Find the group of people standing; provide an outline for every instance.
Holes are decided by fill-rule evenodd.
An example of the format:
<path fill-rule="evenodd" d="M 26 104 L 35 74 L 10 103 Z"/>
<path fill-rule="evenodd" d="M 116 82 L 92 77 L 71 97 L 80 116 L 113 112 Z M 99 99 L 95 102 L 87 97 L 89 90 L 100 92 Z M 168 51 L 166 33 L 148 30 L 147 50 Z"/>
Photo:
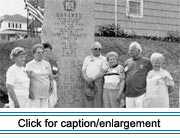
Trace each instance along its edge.
<path fill-rule="evenodd" d="M 164 56 L 160 53 L 153 53 L 149 59 L 142 56 L 142 49 L 141 45 L 137 42 L 133 42 L 130 44 L 128 52 L 130 57 L 122 66 L 118 62 L 118 54 L 114 51 L 107 53 L 106 57 L 101 55 L 102 45 L 98 42 L 94 42 L 91 48 L 92 55 L 86 57 L 83 64 L 82 71 L 83 77 L 86 83 L 85 86 L 85 92 L 84 101 L 85 107 L 94 108 L 99 108 L 103 107 L 108 108 L 120 108 L 124 107 L 129 108 L 169 108 L 169 95 L 174 89 L 174 84 L 173 79 L 169 72 L 161 68 L 164 61 Z"/>
<path fill-rule="evenodd" d="M 51 57 L 52 46 L 48 43 L 45 43 L 41 44 L 37 44 L 33 46 L 32 50 L 34 57 L 34 59 L 27 63 L 25 67 L 24 68 L 26 53 L 25 49 L 21 47 L 17 47 L 12 50 L 10 54 L 11 61 L 15 61 L 13 65 L 8 68 L 6 75 L 6 84 L 9 96 L 9 107 L 12 108 L 50 108 L 54 107 L 58 99 L 57 96 L 56 82 L 58 78 L 59 72 L 59 70 L 57 64 Z"/>
<path fill-rule="evenodd" d="M 131 43 L 128 50 L 130 57 L 123 65 L 119 65 L 119 55 L 114 51 L 108 52 L 105 58 L 101 55 L 102 45 L 98 42 L 94 42 L 91 47 L 92 55 L 85 57 L 82 68 L 82 76 L 85 81 L 84 88 L 84 106 L 88 108 L 128 108 L 169 108 L 169 93 L 173 91 L 174 87 L 173 79 L 168 71 L 161 68 L 165 57 L 159 53 L 153 53 L 150 58 L 150 60 L 142 56 L 142 49 L 140 44 L 136 42 Z M 52 46 L 48 43 L 45 43 L 33 45 L 32 52 L 35 58 L 25 65 L 25 61 L 26 53 L 25 49 L 21 47 L 17 47 L 12 50 L 10 54 L 10 58 L 15 63 L 7 69 L 6 77 L 6 82 L 9 98 L 9 107 L 14 108 L 53 108 L 56 104 L 58 100 L 57 94 L 58 80 L 60 74 L 57 63 L 51 58 Z"/>

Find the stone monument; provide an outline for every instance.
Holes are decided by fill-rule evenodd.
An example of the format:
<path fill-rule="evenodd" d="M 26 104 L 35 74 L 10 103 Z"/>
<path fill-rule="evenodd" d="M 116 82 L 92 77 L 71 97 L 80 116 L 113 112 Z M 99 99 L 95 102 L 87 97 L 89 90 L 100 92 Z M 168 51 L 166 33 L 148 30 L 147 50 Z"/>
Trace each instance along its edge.
<path fill-rule="evenodd" d="M 81 70 L 84 58 L 90 54 L 90 48 L 94 40 L 94 4 L 93 0 L 45 0 L 45 11 L 43 27 L 42 34 L 42 42 L 48 42 L 52 45 L 53 49 L 53 57 L 57 62 L 60 69 L 60 75 L 59 77 L 60 81 L 59 83 L 60 87 L 58 90 L 58 94 L 59 100 L 58 107 L 69 108 L 77 107 L 75 108 L 83 107 L 83 95 L 84 85 L 83 80 L 81 76 Z"/>

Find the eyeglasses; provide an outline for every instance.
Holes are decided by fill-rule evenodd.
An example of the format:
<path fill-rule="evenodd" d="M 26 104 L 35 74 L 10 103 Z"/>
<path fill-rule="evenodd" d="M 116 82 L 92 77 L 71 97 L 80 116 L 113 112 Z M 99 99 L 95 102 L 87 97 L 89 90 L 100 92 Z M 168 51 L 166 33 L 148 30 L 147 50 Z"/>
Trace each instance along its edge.
<path fill-rule="evenodd" d="M 35 52 L 38 54 L 43 54 L 45 52 Z"/>
<path fill-rule="evenodd" d="M 95 51 L 97 51 L 97 50 L 101 51 L 101 48 L 94 48 Z"/>

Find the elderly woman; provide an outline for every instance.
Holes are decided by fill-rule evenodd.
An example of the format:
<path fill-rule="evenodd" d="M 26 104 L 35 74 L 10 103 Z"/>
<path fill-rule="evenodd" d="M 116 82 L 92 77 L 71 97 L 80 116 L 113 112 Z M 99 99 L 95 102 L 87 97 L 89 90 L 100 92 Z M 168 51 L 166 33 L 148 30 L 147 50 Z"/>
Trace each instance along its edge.
<path fill-rule="evenodd" d="M 47 61 L 43 60 L 43 55 L 44 49 L 42 45 L 41 44 L 37 44 L 33 47 L 32 51 L 34 55 L 34 59 L 28 63 L 27 62 L 26 68 L 29 73 L 30 79 L 30 106 L 33 108 L 48 108 L 48 99 L 50 94 L 51 84 L 51 67 L 49 63 Z"/>
<path fill-rule="evenodd" d="M 174 84 L 173 79 L 168 71 L 162 69 L 162 65 L 164 60 L 164 56 L 162 54 L 158 53 L 153 53 L 151 56 L 151 61 L 153 68 L 153 70 L 149 71 L 148 75 L 147 76 L 147 81 L 146 94 L 144 98 L 144 107 L 147 108 L 169 108 L 169 93 L 173 91 L 174 87 Z"/>
<path fill-rule="evenodd" d="M 14 61 L 15 63 L 7 70 L 6 77 L 6 84 L 9 96 L 10 96 L 9 103 L 9 107 L 12 108 L 25 108 L 29 107 L 29 83 L 30 81 L 26 73 L 26 70 L 23 65 L 25 64 L 25 59 L 26 53 L 23 47 L 17 47 L 13 49 L 10 54 L 10 59 Z"/>
<path fill-rule="evenodd" d="M 52 108 L 55 106 L 58 100 L 57 93 L 57 87 L 59 80 L 58 78 L 60 74 L 59 72 L 59 68 L 55 60 L 51 58 L 52 50 L 52 46 L 48 43 L 44 43 L 42 44 L 44 48 L 44 59 L 50 63 L 52 71 L 53 85 L 53 90 L 49 98 L 49 107 Z"/>
<path fill-rule="evenodd" d="M 104 77 L 105 79 L 104 87 L 103 96 L 104 107 L 107 108 L 114 108 L 123 107 L 123 93 L 125 81 L 125 75 L 123 66 L 119 65 L 118 62 L 118 54 L 115 52 L 109 52 L 106 57 L 108 62 L 109 68 L 107 72 Z"/>

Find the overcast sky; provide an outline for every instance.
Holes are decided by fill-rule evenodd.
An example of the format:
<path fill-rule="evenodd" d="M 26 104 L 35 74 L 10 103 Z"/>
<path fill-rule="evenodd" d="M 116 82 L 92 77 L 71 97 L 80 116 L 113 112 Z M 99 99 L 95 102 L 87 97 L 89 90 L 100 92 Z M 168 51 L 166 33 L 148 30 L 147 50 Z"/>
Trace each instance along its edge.
<path fill-rule="evenodd" d="M 25 7 L 24 0 L 0 0 L 0 17 L 6 14 L 11 15 L 16 14 L 20 14 L 26 17 L 26 10 L 24 9 Z"/>

